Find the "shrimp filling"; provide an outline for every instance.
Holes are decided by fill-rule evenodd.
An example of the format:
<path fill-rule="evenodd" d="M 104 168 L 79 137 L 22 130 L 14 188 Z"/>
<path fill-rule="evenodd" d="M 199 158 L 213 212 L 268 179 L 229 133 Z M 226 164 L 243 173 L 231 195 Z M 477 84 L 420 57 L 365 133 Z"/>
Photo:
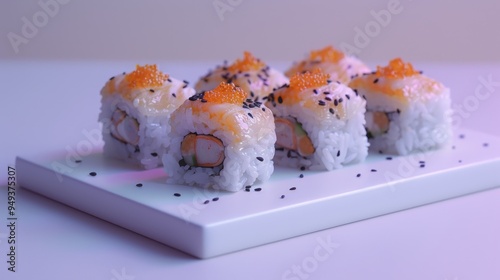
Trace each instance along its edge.
<path fill-rule="evenodd" d="M 224 146 L 221 140 L 211 135 L 204 135 L 192 133 L 186 135 L 181 143 L 181 154 L 183 158 L 184 163 L 190 166 L 197 167 L 216 167 L 222 164 L 225 158 L 224 151 Z"/>
<path fill-rule="evenodd" d="M 291 118 L 284 118 L 276 117 L 275 120 L 276 133 L 277 139 L 276 144 L 277 148 L 284 148 L 295 151 L 301 156 L 306 157 L 310 156 L 314 153 L 315 149 L 311 140 L 308 136 L 306 131 L 303 129 L 301 124 L 295 120 Z"/>
<path fill-rule="evenodd" d="M 129 116 L 124 110 L 116 109 L 113 113 L 111 119 L 111 135 L 118 140 L 124 143 L 127 143 L 133 145 L 137 145 L 139 142 L 139 125 L 138 120 L 134 118 Z"/>
<path fill-rule="evenodd" d="M 387 133 L 389 129 L 390 123 L 392 119 L 397 112 L 393 112 L 371 111 L 367 111 L 365 115 L 366 122 L 366 126 L 367 136 L 369 140 L 380 135 Z"/>

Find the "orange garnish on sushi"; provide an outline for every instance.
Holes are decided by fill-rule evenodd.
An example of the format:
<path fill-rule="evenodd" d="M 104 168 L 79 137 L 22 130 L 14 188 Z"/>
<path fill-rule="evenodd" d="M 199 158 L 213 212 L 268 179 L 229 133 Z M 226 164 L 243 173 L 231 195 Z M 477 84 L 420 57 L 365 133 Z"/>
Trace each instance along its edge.
<path fill-rule="evenodd" d="M 318 60 L 322 62 L 331 62 L 335 63 L 339 61 L 345 57 L 344 53 L 336 49 L 331 46 L 328 46 L 324 48 L 319 50 L 311 51 L 310 55 L 310 59 L 313 60 L 317 61 Z"/>
<path fill-rule="evenodd" d="M 220 103 L 224 103 L 241 104 L 245 99 L 247 95 L 245 91 L 239 87 L 235 86 L 233 83 L 229 84 L 222 81 L 217 87 L 212 90 L 204 92 L 203 98 L 209 102 Z"/>
<path fill-rule="evenodd" d="M 157 69 L 157 65 L 155 64 L 153 65 L 148 65 L 142 66 L 136 65 L 136 70 L 130 73 L 125 76 L 125 80 L 129 89 L 143 88 L 152 87 L 160 87 L 169 77 L 169 75 L 163 73 Z"/>
<path fill-rule="evenodd" d="M 258 70 L 266 66 L 262 61 L 254 57 L 250 52 L 246 51 L 244 53 L 244 58 L 242 59 L 238 59 L 231 65 L 228 68 L 229 71 L 234 72 L 242 71 L 242 72 L 254 70 Z"/>
<path fill-rule="evenodd" d="M 401 78 L 415 75 L 421 73 L 418 71 L 416 71 L 411 63 L 405 63 L 401 58 L 397 58 L 390 61 L 388 66 L 382 67 L 377 65 L 377 69 L 376 74 L 378 76 L 390 78 Z"/>
<path fill-rule="evenodd" d="M 294 75 L 290 80 L 290 89 L 300 92 L 306 89 L 315 88 L 323 86 L 328 84 L 328 79 L 330 78 L 329 74 L 324 74 L 320 69 L 316 69 L 311 72 L 299 73 Z"/>

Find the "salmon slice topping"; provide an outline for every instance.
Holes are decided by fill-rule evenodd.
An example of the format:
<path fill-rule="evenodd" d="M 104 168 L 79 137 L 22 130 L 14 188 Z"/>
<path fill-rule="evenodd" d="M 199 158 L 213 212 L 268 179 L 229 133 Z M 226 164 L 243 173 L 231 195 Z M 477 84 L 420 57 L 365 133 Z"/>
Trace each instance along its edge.
<path fill-rule="evenodd" d="M 392 60 L 391 60 L 388 65 L 384 67 L 378 66 L 377 67 L 376 75 L 381 77 L 394 78 L 401 78 L 416 75 L 421 73 L 419 72 L 414 69 L 412 64 L 408 62 L 409 63 L 405 63 L 401 58 L 397 58 Z"/>
<path fill-rule="evenodd" d="M 162 86 L 165 81 L 169 78 L 169 75 L 163 73 L 158 69 L 156 64 L 152 65 L 148 65 L 142 66 L 136 65 L 136 70 L 130 73 L 125 76 L 125 80 L 129 89 L 146 88 L 150 87 L 151 88 L 158 87 Z"/>
<path fill-rule="evenodd" d="M 327 85 L 328 83 L 328 79 L 330 78 L 329 74 L 324 74 L 320 69 L 316 69 L 311 72 L 299 73 L 294 75 L 290 80 L 290 89 L 295 91 L 300 92 L 307 89 L 316 88 Z"/>
<path fill-rule="evenodd" d="M 314 61 L 329 62 L 336 63 L 338 62 L 345 57 L 345 54 L 341 51 L 338 50 L 331 46 L 328 46 L 324 48 L 323 49 L 311 51 L 310 55 L 310 59 Z"/>
<path fill-rule="evenodd" d="M 304 157 L 310 156 L 314 153 L 315 149 L 311 140 L 308 136 L 306 131 L 303 129 L 301 124 L 289 118 L 285 118 L 276 117 L 275 122 L 277 139 L 276 146 L 296 151 L 300 155 Z"/>
<path fill-rule="evenodd" d="M 203 98 L 209 102 L 220 103 L 228 103 L 240 105 L 246 99 L 247 94 L 242 88 L 238 87 L 233 84 L 229 84 L 222 81 L 217 87 L 212 90 L 204 92 Z"/>
<path fill-rule="evenodd" d="M 221 140 L 214 136 L 210 135 L 200 135 L 193 133 L 191 133 L 185 136 L 181 144 L 181 154 L 185 163 L 190 166 L 197 167 L 216 167 L 222 164 L 225 158 L 224 151 L 224 146 Z"/>
<path fill-rule="evenodd" d="M 111 135 L 118 140 L 128 144 L 137 145 L 139 142 L 139 125 L 138 121 L 134 118 L 129 116 L 124 110 L 116 109 L 113 113 L 111 119 Z"/>
<path fill-rule="evenodd" d="M 247 71 L 258 70 L 266 66 L 266 64 L 261 61 L 261 60 L 254 57 L 250 52 L 246 51 L 245 50 L 243 59 L 238 59 L 231 65 L 228 68 L 229 71 L 235 73 L 239 71 L 245 72 Z"/>

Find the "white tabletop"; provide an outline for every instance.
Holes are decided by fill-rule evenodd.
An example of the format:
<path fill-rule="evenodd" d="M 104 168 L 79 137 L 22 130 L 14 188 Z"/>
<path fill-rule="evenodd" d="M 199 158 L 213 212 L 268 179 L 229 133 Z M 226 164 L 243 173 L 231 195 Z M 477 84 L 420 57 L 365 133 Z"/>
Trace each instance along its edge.
<path fill-rule="evenodd" d="M 451 280 L 474 279 L 500 279 L 500 222 L 498 215 L 500 208 L 500 188 L 445 201 L 310 234 L 210 259 L 200 260 L 124 229 L 25 190 L 17 188 L 16 197 L 16 273 L 8 272 L 7 189 L 2 186 L 0 193 L 0 279 L 278 279 L 447 279 Z M 3 89 L 1 106 L 2 150 L 0 161 L 4 171 L 0 175 L 0 184 L 5 187 L 7 180 L 7 165 L 13 166 L 16 155 L 31 155 L 48 150 L 71 150 L 99 129 L 97 122 L 100 88 L 109 77 L 123 71 L 130 71 L 135 65 L 131 62 L 30 62 L 7 61 L 0 64 L 0 79 Z M 500 90 L 500 65 L 464 65 L 416 63 L 417 68 L 424 70 L 426 74 L 441 81 L 452 89 L 453 101 L 457 111 L 454 124 L 464 126 L 500 136 L 500 129 L 495 120 L 499 120 Z M 212 63 L 178 63 L 159 63 L 160 68 L 176 77 L 194 82 Z"/>

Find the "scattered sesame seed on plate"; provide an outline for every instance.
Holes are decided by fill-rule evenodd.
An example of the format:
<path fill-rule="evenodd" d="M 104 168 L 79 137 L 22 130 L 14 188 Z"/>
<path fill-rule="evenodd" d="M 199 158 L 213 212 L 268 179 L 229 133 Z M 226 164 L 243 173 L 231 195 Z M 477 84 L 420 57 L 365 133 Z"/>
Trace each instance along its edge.
<path fill-rule="evenodd" d="M 95 176 L 98 174 L 95 172 L 90 172 L 89 175 L 91 176 Z"/>

